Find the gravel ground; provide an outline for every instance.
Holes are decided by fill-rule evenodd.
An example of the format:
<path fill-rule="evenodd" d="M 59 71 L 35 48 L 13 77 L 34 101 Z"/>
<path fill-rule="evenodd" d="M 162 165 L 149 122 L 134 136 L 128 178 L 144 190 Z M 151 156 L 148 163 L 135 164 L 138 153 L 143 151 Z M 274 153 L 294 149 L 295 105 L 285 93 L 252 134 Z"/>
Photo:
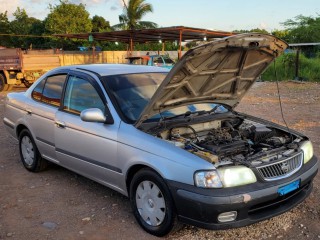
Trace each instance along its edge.
<path fill-rule="evenodd" d="M 53 165 L 46 171 L 37 174 L 26 171 L 19 160 L 17 142 L 5 133 L 2 121 L 0 121 L 0 217 L 0 239 L 120 239 L 157 239 L 142 230 L 135 221 L 131 211 L 128 199 L 114 191 L 60 167 Z M 265 221 L 246 227 L 222 231 L 211 231 L 185 225 L 163 239 L 304 239 L 320 239 L 320 207 L 319 203 L 320 195 L 319 186 L 320 178 L 318 174 L 315 179 L 314 190 L 310 197 L 303 203 L 289 212 Z M 315 154 L 320 155 L 320 84 L 311 83 L 301 84 L 289 82 L 280 83 L 280 89 L 284 115 L 289 127 L 299 131 L 310 137 L 314 145 Z M 237 108 L 237 110 L 261 117 L 278 123 L 283 124 L 279 107 L 276 84 L 261 82 L 255 84 L 248 94 Z M 0 119 L 3 116 L 5 93 L 0 93 Z"/>

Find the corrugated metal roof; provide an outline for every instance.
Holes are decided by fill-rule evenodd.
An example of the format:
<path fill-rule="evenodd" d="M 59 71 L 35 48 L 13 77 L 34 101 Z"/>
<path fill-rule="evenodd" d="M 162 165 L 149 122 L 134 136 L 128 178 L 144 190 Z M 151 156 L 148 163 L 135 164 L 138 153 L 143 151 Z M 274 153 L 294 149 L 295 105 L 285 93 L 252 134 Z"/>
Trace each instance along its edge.
<path fill-rule="evenodd" d="M 95 40 L 119 42 L 128 42 L 132 39 L 133 42 L 146 43 L 144 42 L 166 41 L 179 41 L 180 37 L 182 41 L 191 40 L 203 40 L 205 37 L 206 39 L 219 38 L 234 35 L 234 33 L 230 32 L 209 30 L 207 29 L 196 28 L 181 26 L 175 26 L 171 27 L 168 27 L 152 29 L 126 30 L 108 32 L 92 33 L 82 33 L 60 34 L 55 34 L 54 36 L 71 38 L 84 39 L 88 39 L 91 34 Z"/>
<path fill-rule="evenodd" d="M 290 46 L 288 47 L 292 47 L 307 46 L 315 46 L 320 45 L 320 43 L 293 43 L 288 45 Z"/>

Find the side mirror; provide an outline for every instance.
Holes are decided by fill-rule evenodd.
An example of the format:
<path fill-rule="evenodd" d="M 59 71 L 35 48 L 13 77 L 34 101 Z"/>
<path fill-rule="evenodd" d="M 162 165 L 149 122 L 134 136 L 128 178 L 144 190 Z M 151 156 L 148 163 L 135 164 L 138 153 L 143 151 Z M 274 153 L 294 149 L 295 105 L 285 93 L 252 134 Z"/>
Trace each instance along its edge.
<path fill-rule="evenodd" d="M 114 122 L 113 118 L 112 117 L 108 108 L 106 106 L 106 115 L 98 108 L 92 108 L 83 110 L 80 115 L 81 120 L 87 122 L 96 122 L 109 124 L 113 124 Z"/>

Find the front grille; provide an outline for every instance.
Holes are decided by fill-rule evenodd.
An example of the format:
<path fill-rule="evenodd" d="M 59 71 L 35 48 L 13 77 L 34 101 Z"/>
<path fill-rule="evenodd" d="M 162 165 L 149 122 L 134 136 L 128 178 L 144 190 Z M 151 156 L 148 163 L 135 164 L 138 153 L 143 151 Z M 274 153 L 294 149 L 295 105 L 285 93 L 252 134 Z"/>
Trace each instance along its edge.
<path fill-rule="evenodd" d="M 303 152 L 299 152 L 299 153 L 283 160 L 273 163 L 262 166 L 256 168 L 262 178 L 267 181 L 272 181 L 277 180 L 288 177 L 296 172 L 301 168 L 303 160 Z"/>

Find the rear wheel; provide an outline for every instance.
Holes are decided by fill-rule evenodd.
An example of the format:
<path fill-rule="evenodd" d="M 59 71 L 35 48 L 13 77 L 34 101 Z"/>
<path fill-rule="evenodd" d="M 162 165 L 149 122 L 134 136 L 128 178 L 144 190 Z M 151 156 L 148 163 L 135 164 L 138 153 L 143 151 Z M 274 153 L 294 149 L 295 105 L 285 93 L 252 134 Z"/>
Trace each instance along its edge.
<path fill-rule="evenodd" d="M 26 169 L 32 172 L 38 172 L 44 170 L 47 166 L 47 161 L 42 158 L 32 137 L 30 133 L 27 129 L 23 129 L 25 130 L 22 130 L 19 136 L 19 146 L 20 156 L 23 164 Z"/>
<path fill-rule="evenodd" d="M 2 74 L 0 74 L 0 92 L 4 91 L 8 91 L 12 90 L 13 86 L 13 85 L 6 84 L 6 79 L 4 75 Z"/>
<path fill-rule="evenodd" d="M 130 200 L 134 215 L 136 219 L 142 228 L 149 233 L 158 236 L 163 236 L 169 233 L 173 227 L 175 219 L 174 204 L 168 188 L 163 179 L 158 174 L 153 171 L 149 169 L 142 169 L 134 176 L 131 182 L 130 187 Z"/>
<path fill-rule="evenodd" d="M 2 74 L 0 74 L 0 92 L 5 91 L 6 91 L 7 85 L 5 80 L 5 76 Z"/>
<path fill-rule="evenodd" d="M 9 84 L 11 85 L 7 84 L 7 88 L 6 91 L 11 91 L 13 87 L 13 85 Z"/>

